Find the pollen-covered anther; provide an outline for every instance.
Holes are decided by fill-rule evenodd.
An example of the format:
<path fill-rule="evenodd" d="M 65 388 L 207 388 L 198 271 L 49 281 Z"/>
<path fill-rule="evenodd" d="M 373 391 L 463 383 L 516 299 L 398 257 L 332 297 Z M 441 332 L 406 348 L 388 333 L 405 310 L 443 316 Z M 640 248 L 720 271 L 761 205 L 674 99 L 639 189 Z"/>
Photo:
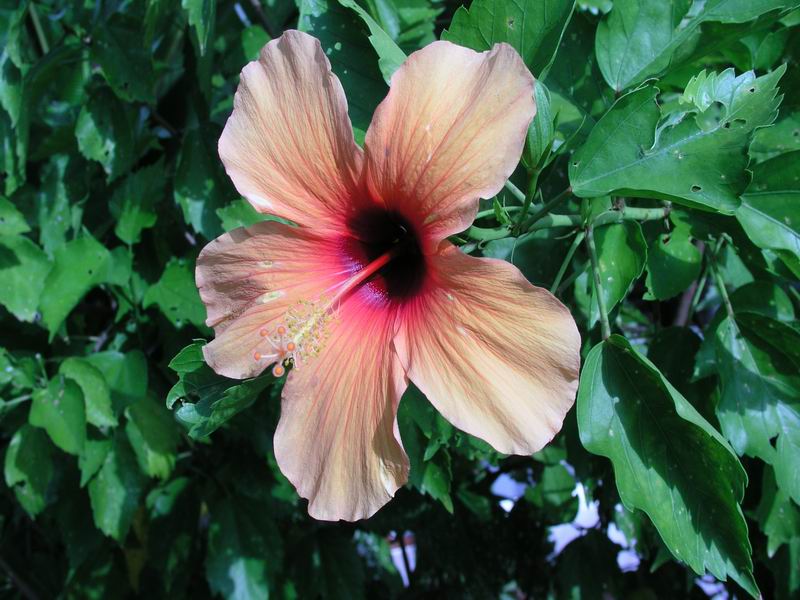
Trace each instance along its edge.
<path fill-rule="evenodd" d="M 280 377 L 284 375 L 286 371 L 285 367 L 282 364 L 278 363 L 273 366 L 272 373 L 274 377 Z"/>

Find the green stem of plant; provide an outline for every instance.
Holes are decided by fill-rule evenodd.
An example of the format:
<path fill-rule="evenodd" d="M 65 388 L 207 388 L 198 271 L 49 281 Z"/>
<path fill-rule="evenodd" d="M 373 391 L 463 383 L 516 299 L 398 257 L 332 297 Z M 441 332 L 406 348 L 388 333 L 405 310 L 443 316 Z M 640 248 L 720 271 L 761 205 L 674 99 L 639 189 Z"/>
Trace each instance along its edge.
<path fill-rule="evenodd" d="M 473 226 L 466 231 L 466 235 L 473 240 L 484 241 L 489 241 L 501 239 L 508 237 L 511 232 L 508 228 L 504 226 L 496 228 L 484 228 Z"/>
<path fill-rule="evenodd" d="M 585 233 L 583 231 L 579 231 L 576 235 L 561 265 L 554 281 L 550 289 L 551 293 L 555 294 L 560 285 L 567 268 L 571 262 L 578 247 L 585 237 Z"/>
<path fill-rule="evenodd" d="M 693 316 L 702 297 L 708 277 L 708 268 L 701 275 L 694 293 L 692 299 L 687 315 L 686 322 L 690 323 Z"/>
<path fill-rule="evenodd" d="M 548 214 L 551 210 L 572 193 L 572 188 L 568 187 L 553 198 L 545 203 L 543 207 L 534 214 L 522 225 L 521 229 L 528 230 L 538 221 Z"/>
<path fill-rule="evenodd" d="M 49 53 L 49 46 L 34 3 L 30 3 L 29 9 L 32 22 L 40 45 L 43 53 L 45 55 Z"/>
<path fill-rule="evenodd" d="M 600 317 L 601 329 L 601 333 L 604 340 L 609 338 L 611 334 L 610 327 L 605 299 L 602 293 L 602 285 L 600 277 L 600 271 L 593 231 L 593 226 L 589 226 L 586 230 L 586 239 L 587 247 L 590 257 L 593 275 L 594 289 Z"/>
<path fill-rule="evenodd" d="M 526 195 L 515 185 L 509 180 L 505 181 L 505 186 L 519 202 L 524 203 Z"/>
<path fill-rule="evenodd" d="M 482 218 L 494 216 L 495 213 L 493 208 L 478 212 L 476 216 L 476 220 Z M 523 207 L 517 206 L 508 206 L 502 208 L 508 212 L 516 212 L 524 209 Z"/>
<path fill-rule="evenodd" d="M 24 402 L 28 401 L 32 398 L 32 394 L 26 394 L 13 399 L 6 402 L 0 407 L 3 410 L 8 410 Z"/>
<path fill-rule="evenodd" d="M 627 208 L 623 210 L 612 210 L 599 214 L 594 221 L 592 226 L 597 227 L 629 220 L 642 221 L 661 220 L 670 212 L 668 208 Z M 537 230 L 564 227 L 579 227 L 583 225 L 583 218 L 577 214 L 544 214 L 539 217 L 537 213 L 535 222 L 527 227 L 527 232 L 532 232 Z M 504 226 L 497 228 L 483 228 L 472 226 L 465 234 L 472 239 L 486 241 L 501 239 L 507 237 L 512 233 L 510 229 Z"/>
<path fill-rule="evenodd" d="M 710 256 L 710 262 L 709 266 L 713 275 L 717 287 L 721 296 L 728 316 L 732 319 L 734 318 L 734 311 L 723 279 L 717 264 L 717 255 L 725 240 L 721 239 L 719 240 L 714 251 Z"/>
<path fill-rule="evenodd" d="M 672 207 L 667 206 L 663 208 L 647 208 L 625 207 L 621 210 L 612 210 L 599 214 L 592 223 L 595 227 L 629 220 L 644 221 L 660 220 L 668 217 Z"/>
<path fill-rule="evenodd" d="M 523 228 L 523 223 L 524 223 L 537 189 L 539 172 L 534 170 L 529 179 L 527 192 L 524 199 L 522 209 L 513 228 L 514 233 L 518 235 Z"/>

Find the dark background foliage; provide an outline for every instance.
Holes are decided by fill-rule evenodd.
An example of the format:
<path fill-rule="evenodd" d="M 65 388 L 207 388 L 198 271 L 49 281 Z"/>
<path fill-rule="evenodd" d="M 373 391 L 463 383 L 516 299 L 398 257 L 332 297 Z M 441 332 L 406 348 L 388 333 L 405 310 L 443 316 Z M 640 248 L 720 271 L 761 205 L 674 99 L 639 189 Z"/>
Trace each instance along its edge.
<path fill-rule="evenodd" d="M 784 1 L 475 0 L 468 10 L 453 0 L 241 0 L 40 1 L 0 2 L 0 170 L 0 443 L 4 476 L 0 485 L 0 596 L 12 598 L 222 597 L 229 598 L 493 597 L 512 598 L 703 598 L 707 588 L 742 597 L 791 598 L 800 595 L 800 354 L 796 312 L 800 307 L 800 114 L 798 110 L 798 2 Z M 448 425 L 413 388 L 400 402 L 399 427 L 412 464 L 410 482 L 371 520 L 351 524 L 315 522 L 277 467 L 271 448 L 282 383 L 267 375 L 243 383 L 218 377 L 204 365 L 200 348 L 211 335 L 193 280 L 194 260 L 204 244 L 224 231 L 262 219 L 237 195 L 221 167 L 215 145 L 230 110 L 240 70 L 268 40 L 293 27 L 318 36 L 344 86 L 359 143 L 401 57 L 440 37 L 481 50 L 503 40 L 515 46 L 538 80 L 538 109 L 519 169 L 499 197 L 483 203 L 477 224 L 455 239 L 469 253 L 512 260 L 534 284 L 552 289 L 571 309 L 584 335 L 583 369 L 577 406 L 552 444 L 532 457 L 506 457 Z M 406 588 L 392 559 L 391 540 L 406 533 L 406 558 L 417 564 Z"/>

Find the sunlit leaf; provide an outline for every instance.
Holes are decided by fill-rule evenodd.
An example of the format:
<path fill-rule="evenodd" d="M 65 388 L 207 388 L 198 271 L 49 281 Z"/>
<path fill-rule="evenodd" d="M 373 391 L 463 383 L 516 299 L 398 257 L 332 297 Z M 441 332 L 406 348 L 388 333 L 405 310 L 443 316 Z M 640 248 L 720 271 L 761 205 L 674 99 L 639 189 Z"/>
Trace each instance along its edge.
<path fill-rule="evenodd" d="M 577 403 L 581 441 L 589 451 L 609 457 L 614 465 L 615 479 L 622 501 L 629 510 L 639 509 L 647 514 L 673 555 L 701 575 L 707 569 L 718 578 L 731 577 L 757 598 L 759 594 L 752 572 L 751 550 L 745 521 L 740 506 L 746 481 L 745 472 L 727 443 L 661 374 L 623 338 L 615 335 L 593 348 L 584 365 Z"/>

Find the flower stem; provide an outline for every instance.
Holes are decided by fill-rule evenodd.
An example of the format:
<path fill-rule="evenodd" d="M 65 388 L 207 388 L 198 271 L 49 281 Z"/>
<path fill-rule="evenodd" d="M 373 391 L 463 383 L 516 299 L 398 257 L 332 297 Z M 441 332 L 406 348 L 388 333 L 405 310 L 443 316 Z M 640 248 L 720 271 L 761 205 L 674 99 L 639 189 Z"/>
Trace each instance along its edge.
<path fill-rule="evenodd" d="M 715 282 L 723 301 L 728 317 L 734 320 L 734 311 L 723 279 L 718 267 L 717 260 L 717 256 L 722 247 L 725 239 L 721 238 L 715 247 L 714 252 L 710 254 L 709 259 L 710 259 L 709 266 Z"/>
<path fill-rule="evenodd" d="M 484 210 L 477 213 L 475 220 L 481 219 L 482 218 L 494 216 L 495 214 L 494 208 Z M 514 212 L 521 211 L 524 207 L 516 206 L 506 206 L 502 208 L 507 212 Z"/>
<path fill-rule="evenodd" d="M 531 175 L 529 180 L 527 192 L 524 199 L 522 209 L 513 227 L 513 231 L 517 236 L 523 228 L 523 224 L 525 220 L 536 193 L 539 173 L 538 171 L 534 171 Z"/>
<path fill-rule="evenodd" d="M 554 281 L 550 289 L 551 293 L 555 294 L 558 289 L 568 266 L 571 262 L 578 247 L 585 237 L 585 233 L 583 231 L 579 231 L 576 235 L 561 265 Z"/>
<path fill-rule="evenodd" d="M 515 198 L 520 202 L 525 203 L 525 195 L 516 185 L 512 183 L 510 179 L 506 180 L 505 184 L 506 189 L 510 191 Z"/>
<path fill-rule="evenodd" d="M 572 188 L 569 187 L 544 204 L 544 206 L 540 209 L 527 220 L 521 228 L 529 230 L 534 224 L 545 216 L 558 204 L 572 193 Z"/>
<path fill-rule="evenodd" d="M 40 45 L 44 56 L 49 53 L 49 46 L 36 9 L 35 4 L 31 2 L 29 9 L 32 22 Z"/>
<path fill-rule="evenodd" d="M 593 226 L 597 227 L 632 220 L 643 222 L 664 219 L 669 213 L 671 208 L 643 208 L 627 207 L 622 210 L 609 210 L 597 216 L 593 222 Z M 532 232 L 537 230 L 564 227 L 580 227 L 583 223 L 583 217 L 578 214 L 546 214 L 544 208 L 533 216 L 523 228 L 524 232 Z M 483 228 L 472 226 L 465 234 L 472 239 L 482 241 L 490 241 L 505 238 L 512 234 L 511 230 L 504 226 L 496 228 Z M 555 198 L 547 203 L 549 204 L 553 202 Z"/>
<path fill-rule="evenodd" d="M 602 286 L 600 276 L 600 271 L 593 231 L 593 226 L 590 225 L 586 230 L 586 239 L 587 247 L 590 257 L 593 275 L 594 289 L 600 317 L 601 329 L 602 336 L 604 340 L 610 338 L 610 327 L 605 299 L 602 293 Z"/>

